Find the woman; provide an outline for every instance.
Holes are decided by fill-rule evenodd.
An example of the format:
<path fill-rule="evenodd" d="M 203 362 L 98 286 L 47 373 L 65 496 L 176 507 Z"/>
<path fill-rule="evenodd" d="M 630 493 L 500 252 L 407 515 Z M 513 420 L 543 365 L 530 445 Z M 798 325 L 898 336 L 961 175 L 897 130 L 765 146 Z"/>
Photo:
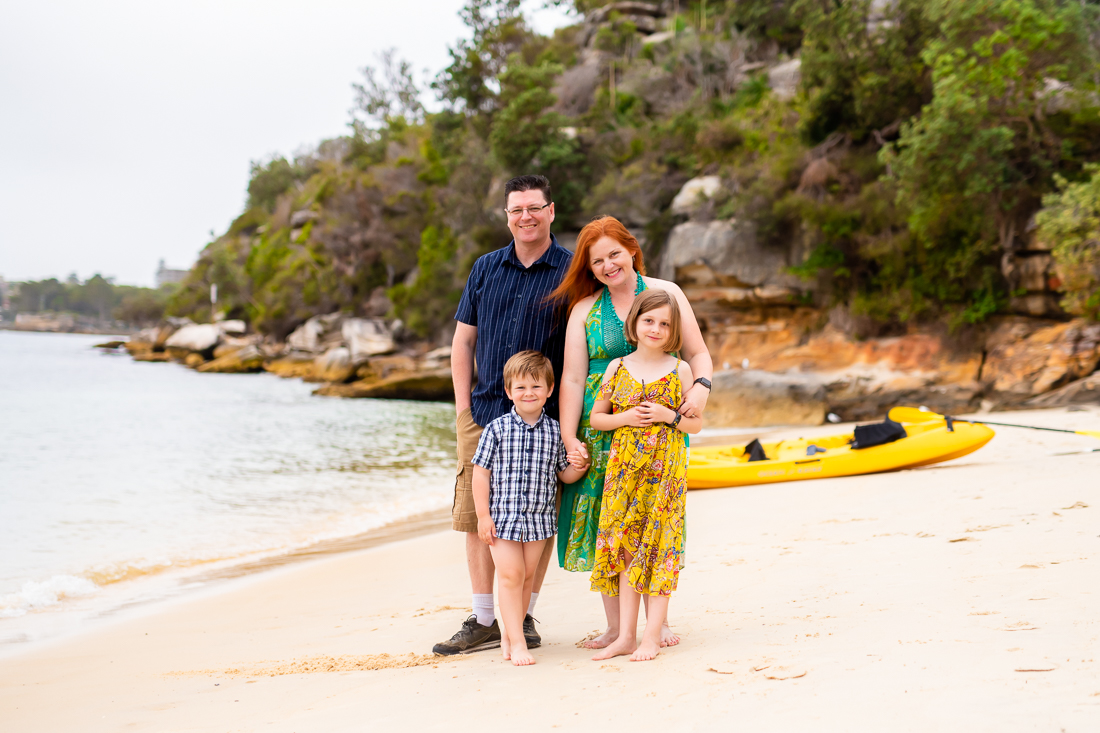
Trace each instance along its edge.
<path fill-rule="evenodd" d="M 637 294 L 651 287 L 666 290 L 675 297 L 682 316 L 683 347 L 681 355 L 698 379 L 686 391 L 679 412 L 687 417 L 701 416 L 708 400 L 713 366 L 693 311 L 681 289 L 674 283 L 645 276 L 643 256 L 636 238 L 616 219 L 607 215 L 591 221 L 579 234 L 573 258 L 561 285 L 549 296 L 567 302 L 570 314 L 567 327 L 564 366 L 559 399 L 561 433 L 567 450 L 585 449 L 592 463 L 582 481 L 564 486 L 558 524 L 558 559 L 564 570 L 592 571 L 606 465 L 612 434 L 591 428 L 590 415 L 604 372 L 610 360 L 629 354 L 635 349 L 626 342 L 622 318 L 626 317 Z M 604 634 L 586 643 L 589 648 L 604 648 L 618 637 L 618 598 L 602 596 L 608 625 Z M 666 626 L 662 633 L 662 645 L 675 645 L 679 640 Z"/>

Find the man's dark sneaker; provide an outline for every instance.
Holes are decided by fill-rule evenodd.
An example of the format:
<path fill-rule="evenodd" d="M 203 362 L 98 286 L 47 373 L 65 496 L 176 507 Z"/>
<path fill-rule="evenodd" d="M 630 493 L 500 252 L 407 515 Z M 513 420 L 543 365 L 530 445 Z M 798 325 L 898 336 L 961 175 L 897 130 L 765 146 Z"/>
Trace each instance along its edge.
<path fill-rule="evenodd" d="M 523 626 L 523 633 L 528 649 L 532 649 L 541 646 L 541 637 L 538 633 L 535 627 L 535 620 L 530 614 L 526 614 L 524 619 Z"/>
<path fill-rule="evenodd" d="M 501 635 L 499 626 L 496 620 L 489 626 L 479 624 L 476 619 L 476 615 L 471 615 L 463 624 L 461 629 L 447 641 L 436 644 L 433 648 L 433 653 L 439 655 L 452 655 L 500 647 Z"/>

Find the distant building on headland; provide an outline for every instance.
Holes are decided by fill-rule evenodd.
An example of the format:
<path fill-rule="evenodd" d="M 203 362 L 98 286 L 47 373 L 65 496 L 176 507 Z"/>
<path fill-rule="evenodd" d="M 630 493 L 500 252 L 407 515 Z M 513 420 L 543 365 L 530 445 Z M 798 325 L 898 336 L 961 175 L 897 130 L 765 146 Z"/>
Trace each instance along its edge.
<path fill-rule="evenodd" d="M 166 284 L 182 282 L 190 270 L 170 269 L 165 266 L 165 259 L 159 260 L 158 268 L 156 272 L 155 282 L 158 289 Z"/>

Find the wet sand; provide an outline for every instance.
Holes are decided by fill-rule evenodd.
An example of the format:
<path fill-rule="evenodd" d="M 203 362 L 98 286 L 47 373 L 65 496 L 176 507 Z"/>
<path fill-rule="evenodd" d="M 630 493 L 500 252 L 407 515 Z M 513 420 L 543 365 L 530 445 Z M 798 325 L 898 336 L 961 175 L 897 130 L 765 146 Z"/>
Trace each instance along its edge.
<path fill-rule="evenodd" d="M 15 731 L 323 731 L 393 729 L 485 730 L 504 727 L 589 729 L 618 723 L 676 730 L 1097 730 L 1100 717 L 1100 453 L 1053 456 L 1049 453 L 1100 448 L 1088 438 L 999 428 L 997 439 L 975 454 L 945 465 L 892 474 L 693 492 L 689 496 L 688 563 L 671 607 L 673 625 L 684 641 L 652 662 L 594 661 L 576 644 L 601 624 L 598 598 L 587 590 L 587 578 L 552 569 L 535 613 L 544 642 L 534 667 L 514 669 L 493 650 L 459 658 L 428 658 L 432 644 L 450 636 L 468 612 L 462 536 L 445 530 L 232 579 L 209 593 L 0 661 L 0 729 Z M 996 414 L 997 421 L 1100 430 L 1100 409 Z"/>

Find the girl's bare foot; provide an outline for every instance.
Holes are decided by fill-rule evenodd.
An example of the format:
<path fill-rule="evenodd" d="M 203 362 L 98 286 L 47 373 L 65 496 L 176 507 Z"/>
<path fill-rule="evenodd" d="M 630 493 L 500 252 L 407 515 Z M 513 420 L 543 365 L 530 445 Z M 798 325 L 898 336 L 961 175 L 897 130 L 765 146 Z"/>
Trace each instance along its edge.
<path fill-rule="evenodd" d="M 592 639 L 585 641 L 583 644 L 585 648 L 594 649 L 602 649 L 607 647 L 615 641 L 619 635 L 618 630 L 609 628 L 602 634 Z"/>
<path fill-rule="evenodd" d="M 517 648 L 511 655 L 511 661 L 514 666 L 525 666 L 535 664 L 535 660 L 530 651 L 525 648 L 521 649 Z"/>
<path fill-rule="evenodd" d="M 505 661 L 511 659 L 511 645 L 509 641 L 506 636 L 502 635 L 501 644 L 502 656 Z"/>
<path fill-rule="evenodd" d="M 592 660 L 597 661 L 634 653 L 637 648 L 636 639 L 627 635 L 621 635 L 620 637 L 592 657 Z"/>
<path fill-rule="evenodd" d="M 660 647 L 669 647 L 674 646 L 680 643 L 680 637 L 673 632 L 666 622 L 662 624 L 660 642 Z"/>
<path fill-rule="evenodd" d="M 660 644 L 643 639 L 643 641 L 631 655 L 631 661 L 647 661 L 656 658 L 660 652 Z"/>

